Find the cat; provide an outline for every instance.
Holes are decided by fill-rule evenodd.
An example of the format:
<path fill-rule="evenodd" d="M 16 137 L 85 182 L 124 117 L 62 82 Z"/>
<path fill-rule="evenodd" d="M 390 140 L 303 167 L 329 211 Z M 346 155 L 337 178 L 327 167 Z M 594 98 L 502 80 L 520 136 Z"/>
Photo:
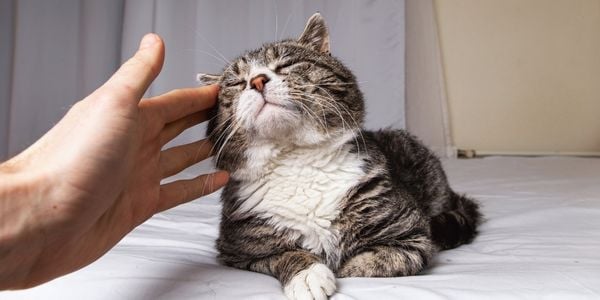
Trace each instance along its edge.
<path fill-rule="evenodd" d="M 284 293 L 290 299 L 325 299 L 336 291 L 336 277 L 385 277 L 415 275 L 425 268 L 437 251 L 456 247 L 474 240 L 481 217 L 477 202 L 452 190 L 438 158 L 419 141 L 404 130 L 366 131 L 362 127 L 365 108 L 362 94 L 354 76 L 339 60 L 331 56 L 328 30 L 321 14 L 311 16 L 300 38 L 268 43 L 235 59 L 218 75 L 203 74 L 198 77 L 206 84 L 218 83 L 220 87 L 215 115 L 208 124 L 207 134 L 214 145 L 216 167 L 230 172 L 230 180 L 222 192 L 223 210 L 217 247 L 219 252 L 218 259 L 225 265 L 272 275 L 282 283 Z"/>

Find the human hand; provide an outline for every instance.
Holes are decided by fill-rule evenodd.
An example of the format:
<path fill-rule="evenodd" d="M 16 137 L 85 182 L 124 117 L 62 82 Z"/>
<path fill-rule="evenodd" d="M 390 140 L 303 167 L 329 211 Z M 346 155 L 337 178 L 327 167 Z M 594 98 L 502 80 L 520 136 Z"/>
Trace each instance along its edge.
<path fill-rule="evenodd" d="M 227 172 L 219 172 L 161 185 L 161 179 L 175 174 L 210 155 L 212 145 L 206 140 L 161 151 L 163 146 L 186 129 L 207 119 L 208 111 L 216 102 L 217 86 L 176 90 L 154 98 L 139 100 L 160 71 L 164 58 L 164 44 L 157 35 L 150 34 L 144 37 L 137 53 L 129 60 L 102 86 L 84 99 L 76 103 L 59 123 L 33 145 L 17 156 L 0 166 L 0 289 L 30 287 L 76 270 L 96 260 L 111 248 L 129 232 L 156 213 L 212 192 L 223 186 L 228 180 Z"/>

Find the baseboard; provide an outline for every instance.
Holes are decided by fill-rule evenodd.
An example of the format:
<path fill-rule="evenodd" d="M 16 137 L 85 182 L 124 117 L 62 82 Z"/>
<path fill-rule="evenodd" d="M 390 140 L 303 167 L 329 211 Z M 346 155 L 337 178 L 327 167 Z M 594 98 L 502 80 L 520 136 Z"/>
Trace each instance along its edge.
<path fill-rule="evenodd" d="M 459 157 L 461 157 L 460 153 L 474 153 L 473 156 L 470 155 L 466 157 L 499 156 L 569 156 L 592 157 L 600 157 L 600 152 L 591 151 L 589 152 L 567 151 L 508 151 L 486 150 L 466 150 L 458 149 Z"/>

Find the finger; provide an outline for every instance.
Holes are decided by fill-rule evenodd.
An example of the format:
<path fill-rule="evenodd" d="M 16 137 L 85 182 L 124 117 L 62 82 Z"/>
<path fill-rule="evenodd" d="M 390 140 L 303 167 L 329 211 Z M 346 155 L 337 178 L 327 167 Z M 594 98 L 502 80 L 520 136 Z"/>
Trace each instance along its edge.
<path fill-rule="evenodd" d="M 137 51 L 134 56 L 124 63 L 110 79 L 106 83 L 101 89 L 108 90 L 119 95 L 124 95 L 120 98 L 130 99 L 136 103 L 140 100 L 149 86 L 159 73 L 162 67 L 164 60 L 164 44 L 160 37 L 155 34 L 151 33 L 144 36 Z"/>
<path fill-rule="evenodd" d="M 164 145 L 173 139 L 187 129 L 198 124 L 207 120 L 208 118 L 209 112 L 205 111 L 200 111 L 170 123 L 165 126 L 160 135 L 160 139 L 161 145 Z"/>
<path fill-rule="evenodd" d="M 157 212 L 163 211 L 211 193 L 217 190 L 226 184 L 229 178 L 228 172 L 220 171 L 215 173 L 200 176 L 196 178 L 188 180 L 181 180 L 162 185 L 160 189 L 160 203 Z"/>
<path fill-rule="evenodd" d="M 162 95 L 148 99 L 147 104 L 160 112 L 165 123 L 169 123 L 199 111 L 206 110 L 212 107 L 216 104 L 218 91 L 219 89 L 218 85 L 212 85 L 197 88 L 177 89 Z"/>
<path fill-rule="evenodd" d="M 209 157 L 213 145 L 206 139 L 192 143 L 175 147 L 162 151 L 160 157 L 160 168 L 162 179 L 178 173 L 188 167 Z"/>

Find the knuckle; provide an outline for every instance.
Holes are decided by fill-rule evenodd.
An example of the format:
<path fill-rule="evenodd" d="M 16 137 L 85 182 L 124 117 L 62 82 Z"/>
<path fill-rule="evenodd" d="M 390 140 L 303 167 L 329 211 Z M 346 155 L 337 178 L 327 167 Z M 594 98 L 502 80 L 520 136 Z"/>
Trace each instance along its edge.
<path fill-rule="evenodd" d="M 128 99 L 131 95 L 123 86 L 123 89 L 112 89 L 106 90 L 101 93 L 99 93 L 96 99 L 97 103 L 101 103 L 101 107 L 116 111 L 120 111 L 127 110 L 131 109 L 131 105 L 129 101 L 123 101 L 124 99 Z"/>

